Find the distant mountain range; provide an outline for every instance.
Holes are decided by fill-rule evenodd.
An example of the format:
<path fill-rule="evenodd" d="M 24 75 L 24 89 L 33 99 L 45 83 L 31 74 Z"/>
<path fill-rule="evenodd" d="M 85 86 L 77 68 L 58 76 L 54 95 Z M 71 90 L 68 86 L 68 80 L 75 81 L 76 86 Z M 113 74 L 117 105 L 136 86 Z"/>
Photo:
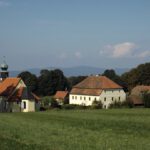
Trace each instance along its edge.
<path fill-rule="evenodd" d="M 40 75 L 40 71 L 43 69 L 53 70 L 56 69 L 61 69 L 63 71 L 64 75 L 68 77 L 72 76 L 76 76 L 83 75 L 81 76 L 90 75 L 102 74 L 107 68 L 89 67 L 91 66 L 78 66 L 76 67 L 65 68 L 59 67 L 54 67 L 40 68 L 36 68 L 30 69 L 19 71 L 10 71 L 10 75 L 11 77 L 15 77 L 20 73 L 23 71 L 28 71 L 38 76 Z M 129 68 L 116 68 L 114 69 L 118 75 L 120 75 L 130 70 Z"/>

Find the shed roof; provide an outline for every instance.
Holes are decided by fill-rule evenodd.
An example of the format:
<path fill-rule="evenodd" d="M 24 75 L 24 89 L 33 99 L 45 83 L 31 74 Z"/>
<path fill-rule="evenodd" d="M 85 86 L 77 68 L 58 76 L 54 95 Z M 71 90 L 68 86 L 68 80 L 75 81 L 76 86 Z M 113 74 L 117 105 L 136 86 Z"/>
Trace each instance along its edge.
<path fill-rule="evenodd" d="M 57 91 L 54 97 L 54 98 L 59 99 L 63 99 L 68 95 L 68 91 Z"/>

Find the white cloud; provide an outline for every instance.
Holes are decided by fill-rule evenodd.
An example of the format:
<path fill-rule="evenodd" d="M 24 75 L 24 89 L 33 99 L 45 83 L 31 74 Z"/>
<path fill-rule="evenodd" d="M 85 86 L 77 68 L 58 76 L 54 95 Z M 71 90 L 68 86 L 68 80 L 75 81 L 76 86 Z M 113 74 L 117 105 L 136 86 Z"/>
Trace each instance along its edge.
<path fill-rule="evenodd" d="M 113 49 L 112 53 L 112 57 L 117 58 L 121 57 L 132 56 L 132 53 L 136 47 L 137 46 L 133 43 L 127 42 L 119 44 L 113 46 L 112 49 Z"/>
<path fill-rule="evenodd" d="M 114 45 L 108 45 L 104 46 L 104 50 L 100 51 L 100 54 L 110 56 L 108 57 L 118 58 L 123 57 L 127 57 L 132 56 L 134 49 L 135 51 L 136 45 L 134 43 L 128 42 L 123 42 L 125 43 L 121 43 Z"/>
<path fill-rule="evenodd" d="M 103 50 L 99 51 L 99 54 L 103 56 L 115 58 L 131 57 L 138 58 L 142 58 L 149 57 L 150 55 L 150 51 L 144 51 L 140 52 L 140 50 L 136 44 L 135 43 L 127 42 L 123 42 L 125 43 L 121 43 L 113 45 L 108 45 L 104 46 Z"/>
<path fill-rule="evenodd" d="M 83 56 L 82 55 L 81 52 L 75 52 L 75 57 L 79 59 Z"/>
<path fill-rule="evenodd" d="M 10 3 L 4 0 L 2 0 L 4 1 L 0 0 L 0 7 L 6 6 L 10 6 Z"/>

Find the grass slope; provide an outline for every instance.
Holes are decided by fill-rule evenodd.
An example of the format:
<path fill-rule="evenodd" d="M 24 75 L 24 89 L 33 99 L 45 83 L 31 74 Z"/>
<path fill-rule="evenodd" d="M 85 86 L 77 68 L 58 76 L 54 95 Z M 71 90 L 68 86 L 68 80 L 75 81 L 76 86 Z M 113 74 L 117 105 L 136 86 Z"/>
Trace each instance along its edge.
<path fill-rule="evenodd" d="M 54 111 L 30 113 L 0 113 L 0 150 L 64 150 L 149 150 L 150 146 L 150 109 L 113 109 L 111 110 L 78 110 Z"/>

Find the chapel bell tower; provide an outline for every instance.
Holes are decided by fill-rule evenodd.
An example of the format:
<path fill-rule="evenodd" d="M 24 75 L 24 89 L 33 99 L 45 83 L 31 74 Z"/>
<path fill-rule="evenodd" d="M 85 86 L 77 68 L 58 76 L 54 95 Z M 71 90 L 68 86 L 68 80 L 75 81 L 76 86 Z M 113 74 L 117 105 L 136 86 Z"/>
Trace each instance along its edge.
<path fill-rule="evenodd" d="M 8 76 L 9 78 L 8 66 L 5 60 L 5 56 L 3 59 L 3 63 L 1 63 L 0 68 L 1 68 L 0 73 L 0 80 L 2 81 L 6 79 Z"/>

